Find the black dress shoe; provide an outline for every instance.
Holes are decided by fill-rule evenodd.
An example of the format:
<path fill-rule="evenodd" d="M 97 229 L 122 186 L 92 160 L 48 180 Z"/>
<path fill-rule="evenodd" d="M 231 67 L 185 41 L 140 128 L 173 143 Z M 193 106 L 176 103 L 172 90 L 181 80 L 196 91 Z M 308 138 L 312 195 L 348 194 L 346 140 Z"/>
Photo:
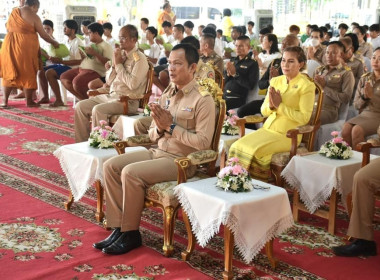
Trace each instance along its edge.
<path fill-rule="evenodd" d="M 375 256 L 377 255 L 377 251 L 376 244 L 374 241 L 370 241 L 362 239 L 358 239 L 351 243 L 352 244 L 342 246 L 334 247 L 332 249 L 335 254 L 335 255 L 340 256 L 352 257 L 359 256 Z"/>
<path fill-rule="evenodd" d="M 109 246 L 114 242 L 120 237 L 122 233 L 120 232 L 120 228 L 115 228 L 113 232 L 105 239 L 97 243 L 95 243 L 94 242 L 93 247 L 100 250 Z"/>
<path fill-rule="evenodd" d="M 141 246 L 142 244 L 141 236 L 139 231 L 137 230 L 133 230 L 135 231 L 131 231 L 123 232 L 119 238 L 109 246 L 105 248 L 101 249 L 103 253 L 108 254 L 117 255 L 126 253 L 132 250 Z"/>

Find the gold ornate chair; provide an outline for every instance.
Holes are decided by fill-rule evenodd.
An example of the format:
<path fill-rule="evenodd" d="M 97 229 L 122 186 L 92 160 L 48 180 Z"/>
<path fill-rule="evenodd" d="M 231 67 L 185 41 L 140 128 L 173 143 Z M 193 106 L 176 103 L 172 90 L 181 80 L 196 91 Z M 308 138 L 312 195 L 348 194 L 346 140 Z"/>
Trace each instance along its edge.
<path fill-rule="evenodd" d="M 127 96 L 121 96 L 119 100 L 123 105 L 123 115 L 129 115 L 128 112 L 128 101 L 131 100 L 139 100 L 139 108 L 140 108 L 144 109 L 146 104 L 148 104 L 150 97 L 152 93 L 152 86 L 153 80 L 154 68 L 152 63 L 148 62 L 149 66 L 149 69 L 147 75 L 147 81 L 146 85 L 145 92 L 142 98 L 131 98 Z M 112 115 L 109 120 L 110 125 L 112 126 L 117 120 L 120 116 L 121 115 Z M 91 90 L 87 92 L 89 97 L 96 96 L 102 94 L 95 90 Z"/>
<path fill-rule="evenodd" d="M 180 206 L 179 202 L 174 194 L 173 188 L 179 184 L 187 181 L 186 169 L 190 166 L 194 165 L 198 167 L 197 173 L 190 179 L 188 181 L 194 181 L 216 175 L 215 166 L 218 155 L 218 149 L 220 137 L 226 111 L 225 101 L 214 97 L 216 108 L 216 124 L 211 146 L 211 150 L 204 150 L 195 152 L 190 154 L 186 157 L 174 159 L 178 169 L 178 174 L 177 181 L 164 182 L 156 184 L 147 188 L 145 200 L 145 207 L 159 207 L 163 211 L 164 229 L 164 241 L 163 250 L 165 256 L 170 256 L 173 252 L 173 245 L 174 225 L 178 210 Z M 142 146 L 149 147 L 155 143 L 151 143 L 148 135 L 131 136 L 125 141 L 115 143 L 115 147 L 120 155 L 121 154 L 125 153 L 125 148 L 132 146 Z"/>
<path fill-rule="evenodd" d="M 258 172 L 261 176 L 255 179 L 270 181 L 273 173 L 276 186 L 283 186 L 283 180 L 281 176 L 282 171 L 290 160 L 295 155 L 313 151 L 313 147 L 315 138 L 314 137 L 316 132 L 320 126 L 320 114 L 322 106 L 323 96 L 323 91 L 319 85 L 315 83 L 316 87 L 315 94 L 315 101 L 312 115 L 308 124 L 288 131 L 286 136 L 291 139 L 291 146 L 289 152 L 279 153 L 273 155 L 272 158 L 269 172 L 265 170 L 255 170 L 256 175 Z M 245 124 L 258 123 L 263 123 L 266 119 L 260 116 L 247 116 L 237 120 L 237 126 L 239 126 L 239 136 L 242 137 L 245 135 Z M 227 157 L 229 148 L 235 140 L 227 142 L 224 146 L 224 150 L 222 153 L 221 168 L 224 167 L 225 161 Z M 297 136 L 302 134 L 302 139 L 300 145 L 297 145 Z M 253 170 L 249 169 L 252 176 Z M 314 80 L 308 78 L 312 81 Z"/>
<path fill-rule="evenodd" d="M 224 85 L 224 80 L 223 73 L 222 73 L 215 67 L 214 66 L 215 77 L 215 81 L 219 86 L 219 87 L 222 91 L 223 93 Z"/>

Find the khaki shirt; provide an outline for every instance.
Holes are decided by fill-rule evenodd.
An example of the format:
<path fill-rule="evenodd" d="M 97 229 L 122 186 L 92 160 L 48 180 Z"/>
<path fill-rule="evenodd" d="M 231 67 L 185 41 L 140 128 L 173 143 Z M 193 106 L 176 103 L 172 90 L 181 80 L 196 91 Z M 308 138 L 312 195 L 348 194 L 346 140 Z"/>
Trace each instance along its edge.
<path fill-rule="evenodd" d="M 370 59 L 372 58 L 373 49 L 371 44 L 366 42 L 362 42 L 364 43 L 359 44 L 359 48 L 356 52 L 356 54 L 361 55 Z"/>
<path fill-rule="evenodd" d="M 203 55 L 200 57 L 203 62 L 209 64 L 210 64 L 215 68 L 219 70 L 221 74 L 223 74 L 224 68 L 224 63 L 222 57 L 220 57 L 215 51 L 211 51 L 213 52 L 208 56 Z"/>
<path fill-rule="evenodd" d="M 316 61 L 322 65 L 326 64 L 324 60 L 325 60 L 324 58 L 325 50 L 326 52 L 326 47 L 322 45 L 319 45 L 316 52 L 315 52 L 313 60 L 315 60 Z M 307 49 L 306 52 L 307 54 Z"/>
<path fill-rule="evenodd" d="M 131 52 L 129 52 L 123 64 L 117 64 L 113 70 L 112 66 L 107 72 L 106 79 L 107 84 L 111 86 L 109 91 L 111 96 L 117 98 L 122 95 L 128 96 L 132 98 L 142 98 L 145 92 L 149 67 L 148 62 L 146 56 L 135 47 Z"/>
<path fill-rule="evenodd" d="M 198 61 L 198 62 L 196 71 L 194 76 L 196 80 L 208 78 L 214 79 L 215 81 L 215 72 L 212 66 L 207 63 L 205 63 L 201 60 Z"/>
<path fill-rule="evenodd" d="M 158 140 L 158 148 L 153 150 L 155 157 L 160 157 L 164 156 L 168 153 L 177 156 L 186 156 L 191 153 L 200 150 L 210 149 L 215 128 L 215 104 L 211 95 L 207 92 L 200 92 L 198 84 L 194 78 L 190 83 L 184 86 L 182 90 L 178 90 L 173 83 L 168 86 L 160 98 L 159 103 L 163 107 L 167 107 L 173 117 L 173 123 L 176 125 L 171 136 L 170 132 L 158 133 L 154 120 L 153 120 L 149 130 L 149 136 L 152 141 Z"/>
<path fill-rule="evenodd" d="M 362 111 L 369 111 L 377 113 L 380 113 L 380 80 L 376 81 L 374 74 L 370 72 L 363 75 L 362 76 L 359 81 L 354 101 L 354 105 L 357 110 Z M 366 82 L 370 82 L 373 88 L 373 97 L 369 100 L 364 100 L 361 96 L 365 97 L 364 96 L 364 87 L 366 83 Z"/>
<path fill-rule="evenodd" d="M 350 67 L 355 79 L 355 82 L 352 96 L 351 101 L 352 99 L 353 101 L 357 86 L 357 85 L 361 76 L 363 75 L 364 71 L 364 62 L 363 60 L 358 58 L 353 55 L 346 63 L 348 67 Z"/>
<path fill-rule="evenodd" d="M 352 72 L 350 68 L 346 66 L 345 67 L 340 64 L 334 67 L 324 66 L 317 68 L 314 75 L 320 75 L 324 77 L 326 84 L 324 88 L 323 109 L 327 109 L 331 108 L 337 110 L 339 109 L 342 103 L 347 103 L 350 101 L 353 91 L 355 80 Z"/>

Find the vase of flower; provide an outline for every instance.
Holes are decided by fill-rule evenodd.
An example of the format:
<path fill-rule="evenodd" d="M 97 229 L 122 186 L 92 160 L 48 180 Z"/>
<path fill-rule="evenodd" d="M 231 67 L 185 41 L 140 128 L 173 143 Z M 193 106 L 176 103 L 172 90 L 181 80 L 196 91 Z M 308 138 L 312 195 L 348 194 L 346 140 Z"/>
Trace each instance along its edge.
<path fill-rule="evenodd" d="M 239 129 L 237 125 L 236 127 L 236 121 L 239 119 L 234 110 L 228 110 L 226 114 L 222 129 L 222 134 L 231 135 L 235 135 L 239 134 Z"/>
<path fill-rule="evenodd" d="M 342 137 L 339 137 L 339 132 L 334 130 L 331 134 L 334 138 L 322 145 L 319 151 L 319 153 L 329 158 L 336 159 L 348 159 L 352 157 L 353 153 L 352 149 L 347 142 L 344 141 Z"/>
<path fill-rule="evenodd" d="M 94 127 L 91 133 L 90 134 L 89 141 L 89 145 L 92 147 L 102 149 L 112 148 L 113 147 L 113 143 L 120 140 L 118 136 L 113 129 L 109 126 L 108 127 L 108 122 L 104 120 L 100 120 L 99 122 L 100 126 Z"/>
<path fill-rule="evenodd" d="M 151 110 L 148 104 L 146 104 L 143 112 L 143 116 L 150 116 L 151 114 Z"/>
<path fill-rule="evenodd" d="M 220 170 L 220 171 L 217 175 L 217 181 L 216 186 L 226 191 L 239 192 L 245 192 L 249 191 L 253 189 L 252 180 L 248 173 L 248 172 L 245 168 L 238 164 L 240 159 L 234 157 L 229 159 L 227 163 L 227 166 Z"/>

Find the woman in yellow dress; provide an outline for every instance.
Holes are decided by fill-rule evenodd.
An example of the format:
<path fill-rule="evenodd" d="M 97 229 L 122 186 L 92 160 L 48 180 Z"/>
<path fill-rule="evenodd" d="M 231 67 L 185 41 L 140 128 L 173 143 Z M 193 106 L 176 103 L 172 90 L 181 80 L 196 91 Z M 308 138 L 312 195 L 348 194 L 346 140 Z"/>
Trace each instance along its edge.
<path fill-rule="evenodd" d="M 305 75 L 300 73 L 306 66 L 306 57 L 301 47 L 289 47 L 284 50 L 281 65 L 282 70 L 284 75 L 276 77 L 271 79 L 268 93 L 261 107 L 261 113 L 267 119 L 262 128 L 252 133 L 248 134 L 234 143 L 230 147 L 229 157 L 238 157 L 241 165 L 250 170 L 254 177 L 263 178 L 268 178 L 270 173 L 270 163 L 273 154 L 290 150 L 291 142 L 290 138 L 286 138 L 287 131 L 308 123 L 312 114 L 315 97 L 315 84 Z M 301 142 L 301 136 L 297 141 Z"/>

